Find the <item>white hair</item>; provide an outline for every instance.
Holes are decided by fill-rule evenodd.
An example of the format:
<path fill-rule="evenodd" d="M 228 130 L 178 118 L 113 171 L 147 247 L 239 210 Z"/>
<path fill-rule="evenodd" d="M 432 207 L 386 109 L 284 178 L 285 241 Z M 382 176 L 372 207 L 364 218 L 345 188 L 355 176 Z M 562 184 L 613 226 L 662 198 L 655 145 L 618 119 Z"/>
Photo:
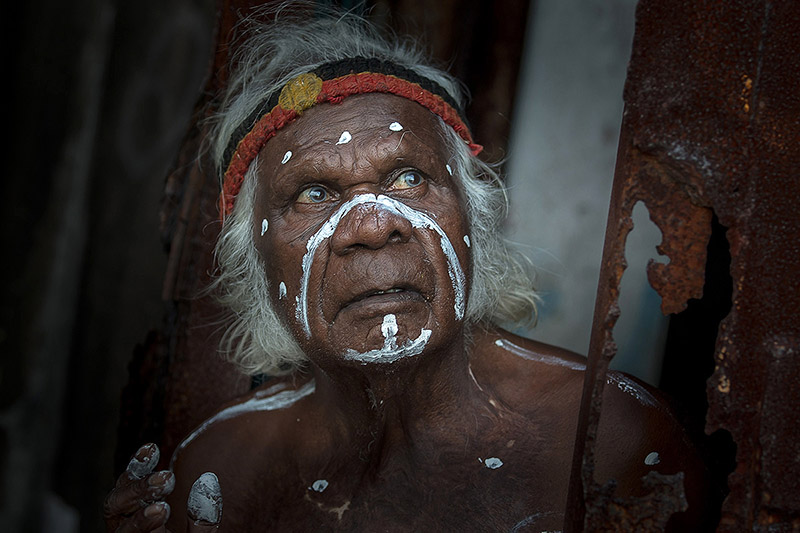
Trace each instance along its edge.
<path fill-rule="evenodd" d="M 214 124 L 211 149 L 220 172 L 225 166 L 224 155 L 229 139 L 240 123 L 270 94 L 278 90 L 290 79 L 324 63 L 359 56 L 388 60 L 405 67 L 437 83 L 462 107 L 466 92 L 455 78 L 426 64 L 422 53 L 409 41 L 381 39 L 375 28 L 353 14 L 298 23 L 277 18 L 277 22 L 253 27 L 236 60 L 237 64 Z M 302 367 L 307 359 L 294 338 L 272 306 L 264 264 L 269 258 L 258 255 L 253 240 L 255 190 L 259 163 L 256 157 L 246 173 L 232 213 L 225 220 L 215 249 L 219 270 L 211 288 L 221 303 L 232 311 L 232 320 L 221 342 L 221 350 L 247 374 L 285 374 Z M 465 320 L 470 327 L 482 322 L 505 323 L 532 320 L 535 315 L 537 298 L 526 268 L 501 235 L 501 225 L 507 214 L 507 198 L 504 187 L 493 167 L 473 156 L 460 136 L 439 117 L 443 141 L 453 155 L 449 163 L 466 209 L 472 256 L 472 281 Z"/>

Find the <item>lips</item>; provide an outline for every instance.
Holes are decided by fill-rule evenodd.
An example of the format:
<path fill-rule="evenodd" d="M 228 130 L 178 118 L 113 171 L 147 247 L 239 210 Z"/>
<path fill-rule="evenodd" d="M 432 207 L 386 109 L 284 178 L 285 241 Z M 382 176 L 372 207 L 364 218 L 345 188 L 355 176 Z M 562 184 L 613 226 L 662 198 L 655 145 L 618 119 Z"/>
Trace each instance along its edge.
<path fill-rule="evenodd" d="M 422 302 L 426 300 L 419 291 L 409 287 L 393 287 L 386 289 L 374 289 L 365 291 L 359 294 L 347 302 L 342 308 L 354 309 L 369 306 L 379 306 L 397 304 L 408 302 L 418 301 Z"/>

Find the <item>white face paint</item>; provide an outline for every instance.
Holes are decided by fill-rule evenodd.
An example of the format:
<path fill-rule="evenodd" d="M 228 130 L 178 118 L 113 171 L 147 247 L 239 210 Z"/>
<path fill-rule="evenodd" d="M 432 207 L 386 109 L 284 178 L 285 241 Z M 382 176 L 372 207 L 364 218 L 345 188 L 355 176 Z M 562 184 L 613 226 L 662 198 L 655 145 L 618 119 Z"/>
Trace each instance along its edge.
<path fill-rule="evenodd" d="M 220 421 L 226 420 L 245 413 L 277 410 L 287 408 L 315 391 L 315 382 L 312 380 L 296 390 L 283 390 L 289 385 L 281 383 L 262 391 L 256 392 L 253 397 L 241 403 L 225 408 L 206 420 L 179 444 L 172 456 L 169 469 L 173 469 L 173 465 L 178 453 L 212 425 Z"/>
<path fill-rule="evenodd" d="M 311 485 L 310 489 L 316 492 L 322 493 L 320 492 L 322 492 L 327 488 L 329 484 L 326 480 L 322 479 L 318 480 L 317 480 Z"/>
<path fill-rule="evenodd" d="M 262 236 L 267 232 L 268 228 L 268 221 L 267 219 L 263 219 L 262 221 L 261 228 L 261 236 Z"/>
<path fill-rule="evenodd" d="M 339 145 L 344 144 L 351 142 L 352 137 L 349 131 L 344 131 L 341 135 L 337 143 L 335 144 Z"/>
<path fill-rule="evenodd" d="M 651 452 L 645 457 L 644 462 L 647 466 L 652 466 L 656 465 L 660 463 L 660 457 L 658 453 L 656 452 Z"/>
<path fill-rule="evenodd" d="M 451 176 L 453 175 L 453 172 L 451 166 L 448 164 L 446 164 L 446 169 Z"/>
<path fill-rule="evenodd" d="M 371 363 L 391 363 L 406 357 L 411 357 L 421 354 L 431 335 L 431 330 L 425 329 L 421 329 L 420 335 L 416 339 L 407 341 L 403 346 L 397 347 L 395 342 L 395 348 L 387 348 L 386 341 L 384 347 L 366 352 L 362 353 L 350 349 L 342 356 L 346 359 L 359 361 L 364 364 Z"/>
<path fill-rule="evenodd" d="M 287 296 L 287 291 L 286 286 L 284 282 L 280 282 L 279 287 L 279 299 L 283 299 Z"/>
<path fill-rule="evenodd" d="M 468 235 L 464 235 L 463 239 L 467 247 L 471 247 L 471 243 L 470 239 Z"/>
<path fill-rule="evenodd" d="M 284 155 L 282 160 L 281 163 L 281 164 L 285 164 L 289 161 L 292 156 L 293 155 L 291 151 L 287 151 Z"/>
<path fill-rule="evenodd" d="M 484 462 L 484 464 L 487 468 L 492 469 L 497 469 L 504 465 L 503 464 L 503 463 L 499 458 L 493 457 L 489 458 L 487 458 Z"/>
<path fill-rule="evenodd" d="M 392 131 L 397 132 L 403 130 L 403 126 L 399 123 L 398 122 L 394 122 L 389 125 L 389 129 Z"/>
<path fill-rule="evenodd" d="M 344 203 L 340 207 L 307 242 L 307 251 L 302 260 L 302 274 L 300 291 L 296 313 L 296 318 L 302 325 L 309 338 L 311 333 L 308 317 L 308 302 L 307 295 L 310 272 L 316 251 L 321 244 L 332 236 L 344 216 L 357 206 L 363 204 L 373 204 L 409 221 L 413 227 L 431 230 L 437 233 L 440 237 L 440 244 L 447 260 L 448 274 L 452 283 L 455 297 L 454 307 L 456 320 L 463 319 L 465 306 L 466 280 L 454 248 L 446 234 L 439 225 L 428 215 L 385 195 L 361 194 Z M 423 337 L 422 333 L 417 340 Z"/>
<path fill-rule="evenodd" d="M 383 322 L 381 326 L 381 331 L 384 338 L 384 350 L 393 350 L 397 348 L 396 335 L 398 332 L 398 326 L 396 320 L 396 316 L 393 314 L 388 314 L 383 318 Z"/>

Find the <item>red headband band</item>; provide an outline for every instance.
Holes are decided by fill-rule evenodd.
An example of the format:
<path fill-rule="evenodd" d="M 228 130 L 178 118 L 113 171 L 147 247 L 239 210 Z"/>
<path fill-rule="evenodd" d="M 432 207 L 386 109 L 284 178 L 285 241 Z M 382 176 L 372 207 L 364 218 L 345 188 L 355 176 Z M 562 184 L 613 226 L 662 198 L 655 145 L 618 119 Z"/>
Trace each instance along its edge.
<path fill-rule="evenodd" d="M 404 97 L 418 103 L 444 120 L 467 143 L 472 154 L 477 155 L 482 150 L 481 146 L 474 143 L 468 128 L 456 110 L 443 97 L 424 88 L 419 84 L 388 74 L 369 72 L 352 73 L 324 81 L 316 74 L 311 72 L 299 75 L 288 82 L 281 91 L 277 103 L 258 119 L 236 144 L 232 154 L 225 160 L 230 161 L 225 172 L 219 202 L 220 213 L 223 219 L 232 212 L 236 196 L 239 192 L 247 169 L 268 140 L 282 128 L 296 119 L 308 108 L 325 102 L 338 103 L 348 96 L 369 93 L 386 93 Z"/>

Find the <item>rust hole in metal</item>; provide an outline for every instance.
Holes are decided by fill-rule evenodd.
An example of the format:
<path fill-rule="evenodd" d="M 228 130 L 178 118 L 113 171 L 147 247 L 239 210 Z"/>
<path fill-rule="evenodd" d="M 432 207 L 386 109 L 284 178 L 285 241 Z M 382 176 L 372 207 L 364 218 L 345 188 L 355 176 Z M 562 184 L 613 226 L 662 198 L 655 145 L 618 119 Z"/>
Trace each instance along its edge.
<path fill-rule="evenodd" d="M 706 394 L 706 382 L 714 370 L 714 355 L 720 321 L 731 311 L 733 284 L 730 272 L 731 257 L 726 234 L 727 229 L 713 216 L 712 221 L 712 230 L 708 245 L 702 298 L 689 300 L 686 310 L 670 316 L 659 388 L 670 396 L 679 419 L 700 452 L 718 488 L 715 492 L 716 500 L 709 504 L 715 510 L 714 527 L 718 522 L 722 501 L 728 492 L 727 476 L 734 470 L 736 447 L 729 431 L 719 430 L 710 435 L 705 435 L 705 425 L 708 402 Z"/>

